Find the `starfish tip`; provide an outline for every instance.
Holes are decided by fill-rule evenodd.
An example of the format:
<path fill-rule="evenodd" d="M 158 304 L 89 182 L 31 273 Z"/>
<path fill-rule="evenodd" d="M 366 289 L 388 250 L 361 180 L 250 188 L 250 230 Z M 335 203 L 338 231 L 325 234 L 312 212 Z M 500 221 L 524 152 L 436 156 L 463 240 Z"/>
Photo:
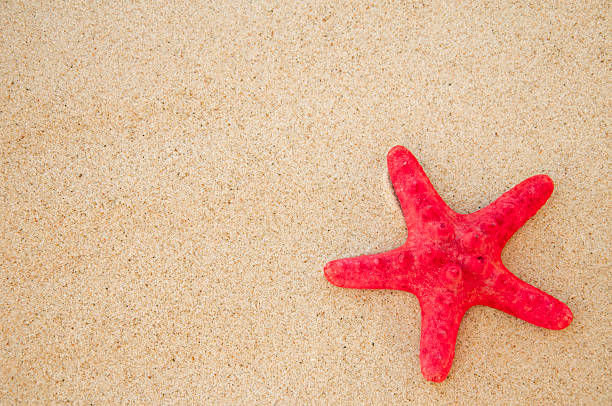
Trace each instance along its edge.
<path fill-rule="evenodd" d="M 390 173 L 392 179 L 400 173 L 404 171 L 404 167 L 407 166 L 413 169 L 420 166 L 416 158 L 408 149 L 403 146 L 397 145 L 390 149 L 387 155 L 387 163 Z"/>
<path fill-rule="evenodd" d="M 426 380 L 431 382 L 438 383 L 443 382 L 447 378 L 449 371 L 447 370 L 442 370 L 438 367 L 433 367 L 421 366 L 421 372 L 423 376 Z"/>
<path fill-rule="evenodd" d="M 557 323 L 554 329 L 555 329 L 559 330 L 564 329 L 570 325 L 572 323 L 573 319 L 573 313 L 569 307 L 567 305 L 563 304 L 563 310 L 559 312 L 559 315 L 557 319 Z"/>
<path fill-rule="evenodd" d="M 425 372 L 422 371 L 423 376 L 429 381 L 431 382 L 438 383 L 443 382 L 446 378 L 446 376 L 440 375 L 425 375 Z"/>
<path fill-rule="evenodd" d="M 407 148 L 403 146 L 399 145 L 396 145 L 389 150 L 388 155 L 390 157 L 395 155 L 399 153 L 404 153 L 409 152 Z"/>
<path fill-rule="evenodd" d="M 337 261 L 329 261 L 324 267 L 324 274 L 327 280 L 331 283 L 336 286 L 343 287 L 342 278 L 340 274 L 342 269 L 337 265 Z"/>
<path fill-rule="evenodd" d="M 416 161 L 416 157 L 405 147 L 400 145 L 397 145 L 390 149 L 387 155 L 387 160 L 390 167 L 393 163 L 398 164 L 408 161 L 408 160 L 412 160 Z"/>
<path fill-rule="evenodd" d="M 537 182 L 538 186 L 542 189 L 542 191 L 550 196 L 551 195 L 554 188 L 554 183 L 550 176 L 549 176 L 545 174 L 539 174 L 541 175 L 537 175 L 533 176 L 533 179 L 538 181 Z"/>

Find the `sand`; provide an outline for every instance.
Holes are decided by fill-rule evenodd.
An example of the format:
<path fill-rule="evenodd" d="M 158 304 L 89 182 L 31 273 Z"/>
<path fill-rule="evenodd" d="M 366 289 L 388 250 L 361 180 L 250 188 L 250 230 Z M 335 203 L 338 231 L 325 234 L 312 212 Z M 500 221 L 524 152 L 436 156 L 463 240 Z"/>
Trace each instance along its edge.
<path fill-rule="evenodd" d="M 0 6 L 0 404 L 483 404 L 608 404 L 612 402 L 611 236 L 610 227 L 611 16 L 608 2 L 525 6 L 510 3 L 450 5 L 401 2 L 182 2 L 104 2 L 8 2 Z M 444 384 L 428 383 L 418 368 L 420 316 L 417 298 L 405 292 L 340 289 L 326 282 L 322 266 L 331 259 L 388 250 L 402 244 L 408 232 L 388 179 L 385 152 L 398 143 L 413 151 L 443 198 L 458 212 L 476 211 L 521 180 L 538 173 L 550 174 L 557 186 L 549 202 L 510 241 L 502 255 L 507 266 L 521 278 L 567 303 L 576 315 L 573 324 L 562 332 L 542 329 L 487 307 L 471 308 L 461 325 L 453 369 Z"/>

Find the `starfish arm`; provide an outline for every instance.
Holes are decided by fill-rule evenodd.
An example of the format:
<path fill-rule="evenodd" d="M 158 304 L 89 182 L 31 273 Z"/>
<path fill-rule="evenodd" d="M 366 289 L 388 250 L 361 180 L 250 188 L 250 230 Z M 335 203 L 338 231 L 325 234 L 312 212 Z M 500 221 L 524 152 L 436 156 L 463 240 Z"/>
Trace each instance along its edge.
<path fill-rule="evenodd" d="M 391 289 L 402 290 L 414 293 L 414 287 L 415 275 L 412 267 L 413 255 L 409 252 L 398 249 L 387 252 L 373 255 L 366 255 L 335 260 L 325 264 L 324 273 L 329 282 L 340 287 L 362 289 Z"/>
<path fill-rule="evenodd" d="M 494 235 L 496 244 L 502 247 L 517 230 L 542 207 L 552 193 L 554 186 L 553 181 L 546 175 L 537 175 L 527 179 L 505 193 L 488 206 L 476 212 L 469 215 L 484 231 L 488 231 L 490 235 Z"/>
<path fill-rule="evenodd" d="M 479 300 L 479 304 L 485 305 L 505 312 L 537 326 L 557 330 L 567 327 L 573 319 L 573 314 L 567 305 L 548 294 L 523 281 L 514 275 L 503 266 L 500 266 L 501 271 L 497 276 L 492 287 L 486 290 Z"/>
<path fill-rule="evenodd" d="M 402 146 L 395 146 L 388 153 L 387 160 L 390 178 L 394 187 L 396 195 L 399 201 L 409 230 L 414 229 L 419 229 L 422 224 L 429 220 L 437 220 L 443 217 L 443 214 L 452 212 L 436 191 L 419 163 L 412 153 Z"/>
<path fill-rule="evenodd" d="M 421 329 L 420 354 L 421 372 L 428 381 L 439 382 L 445 380 L 451 368 L 455 353 L 455 344 L 460 324 L 465 312 L 464 308 L 452 294 L 442 295 L 435 298 L 420 299 L 421 311 Z"/>

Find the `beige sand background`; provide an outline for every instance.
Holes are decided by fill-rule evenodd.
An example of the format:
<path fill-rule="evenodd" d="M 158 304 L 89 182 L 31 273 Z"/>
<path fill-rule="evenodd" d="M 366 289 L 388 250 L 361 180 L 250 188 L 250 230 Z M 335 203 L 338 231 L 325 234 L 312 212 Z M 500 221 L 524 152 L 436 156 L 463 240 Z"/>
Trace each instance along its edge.
<path fill-rule="evenodd" d="M 611 79 L 610 7 L 604 2 L 527 6 L 506 2 L 456 5 L 402 2 L 144 2 L 1 2 L 0 11 L 0 403 L 153 404 L 605 404 L 611 403 L 610 157 Z M 489 308 L 471 308 L 460 329 L 454 367 L 444 384 L 427 383 L 421 376 L 418 362 L 420 315 L 416 297 L 403 292 L 346 290 L 334 287 L 323 278 L 322 266 L 331 259 L 392 249 L 403 242 L 407 232 L 387 175 L 385 153 L 395 144 L 407 145 L 417 156 L 442 196 L 457 212 L 475 211 L 530 175 L 548 173 L 557 185 L 547 205 L 508 243 L 503 255 L 506 265 L 520 277 L 569 304 L 575 315 L 574 323 L 564 331 L 548 331 Z"/>

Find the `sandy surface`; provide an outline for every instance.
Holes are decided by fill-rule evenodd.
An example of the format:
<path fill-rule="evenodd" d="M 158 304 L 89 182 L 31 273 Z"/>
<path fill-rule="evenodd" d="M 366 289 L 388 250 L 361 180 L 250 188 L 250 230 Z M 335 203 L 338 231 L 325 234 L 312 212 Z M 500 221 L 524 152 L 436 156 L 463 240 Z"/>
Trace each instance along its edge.
<path fill-rule="evenodd" d="M 450 8 L 442 4 L 357 2 L 335 6 L 335 2 L 246 2 L 134 4 L 120 1 L 101 5 L 2 1 L 0 13 L 0 403 L 45 403 L 366 404 L 604 404 L 612 402 L 610 222 L 611 11 L 604 1 L 565 7 L 476 4 Z M 332 286 L 323 278 L 322 267 L 330 259 L 391 249 L 403 243 L 407 230 L 387 176 L 385 153 L 396 143 L 413 150 L 443 198 L 458 212 L 475 211 L 530 175 L 547 172 L 557 185 L 549 203 L 511 239 L 502 256 L 507 266 L 520 277 L 567 303 L 576 315 L 573 324 L 564 331 L 546 331 L 488 307 L 471 308 L 460 329 L 454 367 L 444 384 L 426 383 L 418 364 L 420 314 L 416 297 L 403 292 L 346 290 Z"/>

